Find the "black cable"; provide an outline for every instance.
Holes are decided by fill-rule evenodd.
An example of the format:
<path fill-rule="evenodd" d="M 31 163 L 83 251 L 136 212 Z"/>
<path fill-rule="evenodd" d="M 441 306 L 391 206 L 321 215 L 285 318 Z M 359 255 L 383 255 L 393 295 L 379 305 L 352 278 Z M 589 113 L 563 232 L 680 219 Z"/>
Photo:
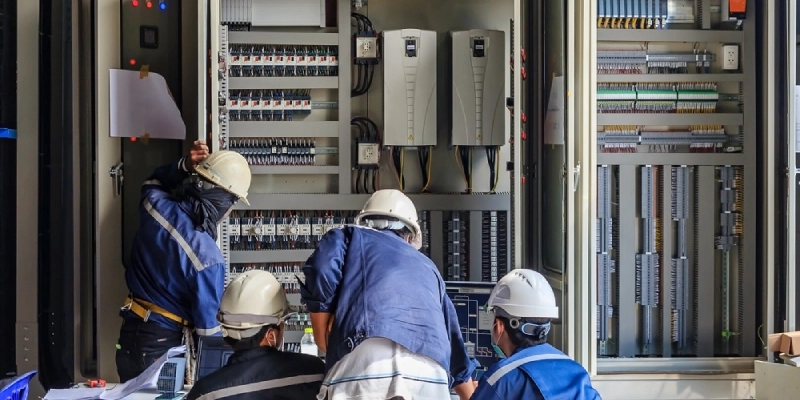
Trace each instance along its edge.
<path fill-rule="evenodd" d="M 375 193 L 378 189 L 377 179 L 379 171 L 376 169 L 374 170 L 372 170 L 372 186 L 373 188 L 372 193 Z"/>
<path fill-rule="evenodd" d="M 493 192 L 493 190 L 495 183 L 497 171 L 496 170 L 496 165 L 497 149 L 494 147 L 487 147 L 486 149 L 487 157 L 487 161 L 489 165 L 489 192 Z"/>

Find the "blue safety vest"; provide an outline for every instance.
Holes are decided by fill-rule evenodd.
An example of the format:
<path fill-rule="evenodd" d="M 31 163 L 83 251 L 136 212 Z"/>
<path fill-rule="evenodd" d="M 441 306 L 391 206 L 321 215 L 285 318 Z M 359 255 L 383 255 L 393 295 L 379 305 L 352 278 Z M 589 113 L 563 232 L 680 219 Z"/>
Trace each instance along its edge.
<path fill-rule="evenodd" d="M 579 364 L 549 344 L 543 344 L 527 348 L 518 351 L 511 356 L 496 363 L 483 375 L 471 400 L 548 400 L 552 399 L 567 400 L 598 400 L 602 398 L 593 387 L 587 371 Z"/>
<path fill-rule="evenodd" d="M 477 366 L 476 362 L 468 357 L 454 306 L 446 293 L 443 280 L 435 264 L 397 235 L 391 232 L 353 226 L 347 226 L 341 229 L 333 229 L 324 236 L 303 268 L 305 283 L 301 285 L 301 299 L 311 313 L 320 312 L 333 314 L 334 321 L 328 341 L 326 363 L 327 371 L 366 339 L 377 337 L 388 339 L 415 353 L 427 356 L 449 371 L 455 385 L 468 381 Z"/>
<path fill-rule="evenodd" d="M 198 334 L 206 336 L 218 334 L 221 330 L 216 318 L 223 291 L 226 268 L 225 260 L 214 239 L 206 233 L 196 230 L 193 222 L 177 201 L 169 194 L 189 175 L 175 163 L 159 167 L 142 186 L 142 198 L 139 213 L 139 228 L 134 238 L 130 264 L 126 266 L 125 276 L 129 291 L 136 298 L 150 302 L 190 322 Z M 151 313 L 148 320 L 169 329 L 182 330 L 181 325 L 155 313 Z M 123 318 L 137 318 L 129 312 L 123 312 Z"/>

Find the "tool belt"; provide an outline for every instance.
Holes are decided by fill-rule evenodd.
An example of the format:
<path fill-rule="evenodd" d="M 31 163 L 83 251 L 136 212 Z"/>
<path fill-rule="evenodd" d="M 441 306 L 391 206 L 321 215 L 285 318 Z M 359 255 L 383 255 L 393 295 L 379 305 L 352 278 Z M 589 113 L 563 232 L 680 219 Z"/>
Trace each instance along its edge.
<path fill-rule="evenodd" d="M 132 312 L 146 322 L 152 313 L 154 313 L 166 318 L 183 326 L 189 326 L 189 321 L 185 320 L 178 316 L 152 303 L 141 299 L 135 298 L 131 295 L 127 295 L 126 302 L 122 309 Z"/>

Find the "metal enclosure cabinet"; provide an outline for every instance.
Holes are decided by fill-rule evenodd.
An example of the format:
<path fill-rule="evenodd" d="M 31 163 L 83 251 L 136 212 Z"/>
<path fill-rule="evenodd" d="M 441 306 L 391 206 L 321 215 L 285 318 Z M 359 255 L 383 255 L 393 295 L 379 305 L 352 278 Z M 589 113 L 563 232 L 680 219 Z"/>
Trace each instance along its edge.
<path fill-rule="evenodd" d="M 179 50 L 182 46 L 181 23 L 182 4 L 180 0 L 160 1 L 146 1 L 121 0 L 120 4 L 121 68 L 146 73 L 153 72 L 164 76 L 170 92 L 179 108 L 182 108 L 182 55 Z M 120 175 L 123 200 L 123 247 L 125 263 L 129 258 L 133 239 L 138 228 L 140 197 L 140 182 L 144 182 L 155 168 L 180 158 L 183 145 L 181 140 L 148 139 L 145 132 L 141 132 L 140 140 L 121 140 L 122 154 Z"/>
<path fill-rule="evenodd" d="M 433 146 L 437 144 L 437 32 L 415 29 L 405 29 L 383 32 L 383 47 L 385 55 L 384 68 L 384 146 Z"/>
<path fill-rule="evenodd" d="M 501 146 L 506 143 L 505 98 L 505 77 L 508 70 L 505 61 L 507 53 L 505 45 L 505 33 L 501 31 L 479 30 L 451 32 L 452 46 L 452 87 L 451 144 L 459 146 Z"/>

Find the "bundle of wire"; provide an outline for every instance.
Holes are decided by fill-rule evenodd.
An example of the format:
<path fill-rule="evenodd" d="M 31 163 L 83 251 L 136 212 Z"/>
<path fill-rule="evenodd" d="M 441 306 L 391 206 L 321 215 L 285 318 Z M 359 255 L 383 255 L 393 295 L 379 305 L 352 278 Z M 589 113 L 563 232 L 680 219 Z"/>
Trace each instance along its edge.
<path fill-rule="evenodd" d="M 492 147 L 486 147 L 487 160 L 489 167 L 490 193 L 495 193 L 499 180 L 499 146 L 494 146 Z"/>
<path fill-rule="evenodd" d="M 355 192 L 359 194 L 371 194 L 378 190 L 380 183 L 380 172 L 377 166 L 373 169 L 356 166 Z M 380 143 L 381 139 L 379 130 L 375 122 L 365 117 L 356 117 L 351 120 L 351 126 L 355 126 L 359 132 L 357 142 L 364 143 Z"/>
<path fill-rule="evenodd" d="M 462 148 L 464 147 L 455 146 L 454 151 L 456 159 L 456 163 L 461 170 L 463 178 L 466 184 L 466 193 L 472 193 L 472 171 L 473 147 Z"/>
<path fill-rule="evenodd" d="M 352 13 L 353 24 L 356 28 L 357 36 L 375 36 L 377 39 L 377 59 L 372 60 L 366 59 L 354 59 L 354 71 L 356 76 L 354 78 L 355 86 L 351 91 L 351 97 L 356 97 L 366 94 L 370 88 L 374 77 L 376 64 L 380 62 L 381 56 L 381 47 L 379 35 L 369 18 L 362 14 L 358 13 Z"/>
<path fill-rule="evenodd" d="M 423 178 L 423 186 L 422 193 L 426 192 L 430 184 L 431 179 L 432 167 L 432 150 L 428 147 L 420 147 L 418 151 L 418 156 Z"/>

